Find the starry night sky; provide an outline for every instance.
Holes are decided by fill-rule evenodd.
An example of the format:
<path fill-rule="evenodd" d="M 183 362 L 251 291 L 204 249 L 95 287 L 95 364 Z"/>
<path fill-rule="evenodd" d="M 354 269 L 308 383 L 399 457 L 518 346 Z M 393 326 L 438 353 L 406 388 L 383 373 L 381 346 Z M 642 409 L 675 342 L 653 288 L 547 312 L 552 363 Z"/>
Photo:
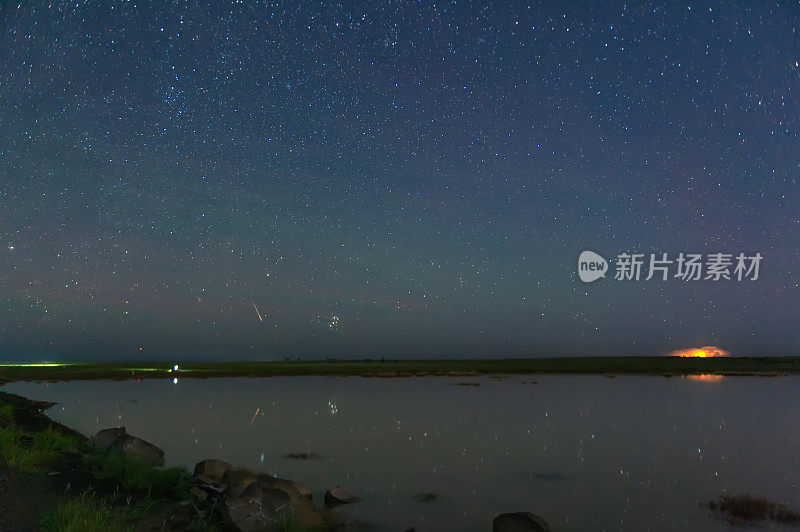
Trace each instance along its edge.
<path fill-rule="evenodd" d="M 346 2 L 342 4 L 217 2 L 211 7 L 185 2 L 24 2 L 0 3 L 0 359 L 37 359 L 364 357 L 662 354 L 674 348 L 714 344 L 738 354 L 800 354 L 800 188 L 800 6 L 797 2 L 623 3 Z M 576 257 L 586 248 L 612 258 L 621 253 L 763 253 L 758 281 L 579 281 Z"/>

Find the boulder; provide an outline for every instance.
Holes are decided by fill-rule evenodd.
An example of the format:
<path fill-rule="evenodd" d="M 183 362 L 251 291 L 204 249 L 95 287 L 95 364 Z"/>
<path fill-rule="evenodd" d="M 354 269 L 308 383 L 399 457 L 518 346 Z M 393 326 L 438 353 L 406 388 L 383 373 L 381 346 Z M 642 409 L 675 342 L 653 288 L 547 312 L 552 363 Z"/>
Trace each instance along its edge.
<path fill-rule="evenodd" d="M 328 489 L 325 493 L 324 501 L 326 506 L 335 506 L 357 502 L 361 499 L 359 497 L 346 491 L 339 486 L 335 486 L 335 487 Z"/>
<path fill-rule="evenodd" d="M 310 499 L 305 496 L 297 487 L 299 485 L 291 481 L 265 475 L 261 475 L 258 480 L 250 485 L 243 494 L 256 497 L 272 493 L 275 489 L 284 493 L 289 497 L 292 521 L 302 529 L 314 529 L 321 528 L 324 524 L 323 520 L 319 512 Z"/>
<path fill-rule="evenodd" d="M 189 493 L 199 501 L 204 503 L 208 498 L 208 493 L 204 490 L 196 486 L 189 489 Z"/>
<path fill-rule="evenodd" d="M 256 489 L 260 487 L 263 489 L 278 489 L 290 496 L 295 521 L 304 528 L 315 528 L 323 526 L 323 520 L 317 508 L 311 501 L 312 495 L 309 489 L 293 481 L 265 475 L 259 477 L 258 482 L 250 487 Z"/>
<path fill-rule="evenodd" d="M 312 490 L 300 484 L 296 483 L 293 482 L 294 487 L 298 490 L 301 495 L 309 500 L 313 500 L 313 494 Z"/>
<path fill-rule="evenodd" d="M 198 481 L 197 487 L 205 491 L 210 494 L 217 495 L 224 495 L 224 489 L 217 484 L 212 482 L 210 483 L 208 482 Z"/>
<path fill-rule="evenodd" d="M 493 532 L 551 532 L 549 525 L 538 515 L 528 512 L 517 512 L 515 513 L 507 513 L 499 515 L 493 520 Z"/>
<path fill-rule="evenodd" d="M 137 459 L 147 464 L 154 466 L 164 465 L 164 451 L 152 444 L 146 441 L 128 434 L 124 434 L 111 445 L 112 449 L 118 450 L 126 455 Z"/>
<path fill-rule="evenodd" d="M 265 486 L 276 487 L 279 489 L 284 489 L 284 485 L 289 490 L 296 490 L 301 496 L 310 500 L 313 498 L 313 492 L 308 488 L 294 481 L 271 476 L 269 475 L 259 475 L 259 482 L 262 482 Z"/>
<path fill-rule="evenodd" d="M 117 427 L 115 428 L 109 428 L 98 431 L 95 435 L 90 438 L 89 442 L 90 446 L 97 450 L 107 450 L 122 437 L 126 435 L 126 427 Z"/>
<path fill-rule="evenodd" d="M 258 476 L 250 471 L 243 469 L 233 469 L 224 473 L 222 477 L 221 484 L 227 497 L 236 498 L 240 496 L 248 487 L 251 484 L 258 480 Z"/>
<path fill-rule="evenodd" d="M 164 452 L 154 445 L 134 436 L 127 434 L 125 426 L 100 430 L 89 439 L 90 446 L 97 450 L 116 450 L 154 466 L 163 465 L 164 461 Z"/>
<path fill-rule="evenodd" d="M 275 529 L 291 518 L 291 508 L 290 497 L 281 490 L 269 489 L 256 494 L 250 492 L 234 497 L 225 497 L 220 510 L 222 514 L 223 521 L 242 532 L 251 532 Z"/>
<path fill-rule="evenodd" d="M 222 481 L 220 479 L 219 481 L 213 478 L 202 475 L 196 475 L 194 478 L 198 485 L 212 487 L 216 490 L 222 492 L 223 490 L 221 486 L 220 486 Z"/>
<path fill-rule="evenodd" d="M 226 472 L 235 469 L 232 465 L 224 461 L 213 459 L 206 459 L 196 464 L 194 468 L 194 477 L 204 476 L 203 481 L 207 483 L 209 479 L 217 483 L 221 482 L 223 477 Z"/>

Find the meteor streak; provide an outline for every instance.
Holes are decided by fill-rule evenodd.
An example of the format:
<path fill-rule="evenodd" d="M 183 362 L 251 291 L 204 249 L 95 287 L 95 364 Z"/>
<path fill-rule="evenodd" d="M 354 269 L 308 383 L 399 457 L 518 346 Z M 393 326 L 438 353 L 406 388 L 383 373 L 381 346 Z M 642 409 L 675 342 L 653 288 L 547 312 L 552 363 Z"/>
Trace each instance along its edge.
<path fill-rule="evenodd" d="M 257 306 L 253 300 L 251 300 L 252 303 L 260 321 L 261 322 L 263 322 L 263 318 Z"/>

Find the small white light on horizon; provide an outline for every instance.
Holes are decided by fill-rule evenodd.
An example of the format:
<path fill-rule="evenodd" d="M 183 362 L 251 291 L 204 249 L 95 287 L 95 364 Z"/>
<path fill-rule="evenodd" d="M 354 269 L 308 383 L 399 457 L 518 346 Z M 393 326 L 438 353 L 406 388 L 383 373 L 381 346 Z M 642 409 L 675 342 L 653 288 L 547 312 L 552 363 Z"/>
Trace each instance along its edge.
<path fill-rule="evenodd" d="M 173 369 L 175 370 L 173 371 L 178 371 L 179 367 L 177 364 L 175 365 L 174 365 Z"/>

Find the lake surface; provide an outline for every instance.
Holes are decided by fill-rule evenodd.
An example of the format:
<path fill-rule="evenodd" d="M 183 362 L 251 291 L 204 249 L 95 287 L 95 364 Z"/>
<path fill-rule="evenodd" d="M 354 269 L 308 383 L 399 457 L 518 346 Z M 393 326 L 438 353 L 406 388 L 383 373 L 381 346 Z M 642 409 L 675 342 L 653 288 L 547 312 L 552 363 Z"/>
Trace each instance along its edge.
<path fill-rule="evenodd" d="M 374 524 L 376 530 L 490 530 L 493 516 L 507 511 L 531 511 L 542 516 L 554 530 L 732 530 L 700 505 L 726 492 L 760 494 L 798 509 L 800 476 L 800 377 L 744 377 L 670 378 L 643 376 L 515 376 L 502 379 L 430 377 L 386 379 L 351 377 L 303 377 L 192 379 L 128 381 L 77 381 L 62 383 L 11 383 L 2 389 L 35 399 L 59 402 L 47 415 L 88 435 L 102 428 L 120 425 L 165 450 L 168 464 L 192 466 L 203 458 L 219 458 L 240 466 L 296 480 L 314 490 L 314 501 L 321 502 L 325 488 L 340 484 L 365 500 L 340 508 L 354 518 Z M 320 459 L 291 460 L 284 455 L 298 452 L 317 453 Z M 430 492 L 438 495 L 433 502 L 418 502 L 414 496 Z"/>

